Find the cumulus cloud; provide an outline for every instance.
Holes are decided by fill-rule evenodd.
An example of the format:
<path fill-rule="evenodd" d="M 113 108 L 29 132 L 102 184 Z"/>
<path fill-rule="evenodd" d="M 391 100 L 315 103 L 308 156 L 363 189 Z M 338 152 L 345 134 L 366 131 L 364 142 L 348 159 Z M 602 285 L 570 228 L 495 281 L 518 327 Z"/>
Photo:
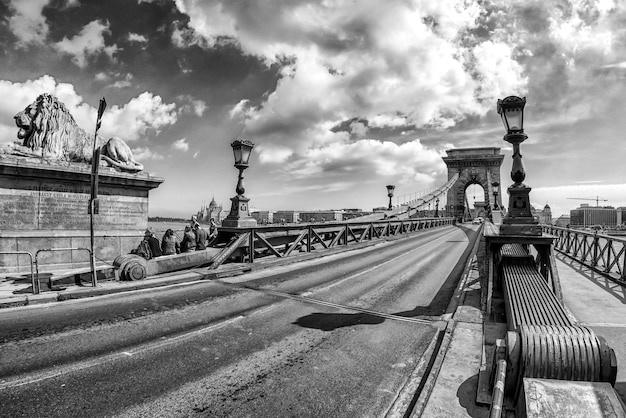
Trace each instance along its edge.
<path fill-rule="evenodd" d="M 85 102 L 82 96 L 77 93 L 73 85 L 68 83 L 57 83 L 54 78 L 46 75 L 34 80 L 28 80 L 22 83 L 0 80 L 0 95 L 5 98 L 0 103 L 0 143 L 8 143 L 17 140 L 17 131 L 13 123 L 13 116 L 35 100 L 40 93 L 47 93 L 54 95 L 65 104 L 79 126 L 87 130 L 94 128 L 97 114 L 97 102 L 92 105 Z M 163 103 L 161 97 L 149 92 L 144 92 L 124 105 L 109 105 L 104 114 L 100 131 L 101 136 L 118 136 L 130 141 L 140 139 L 149 129 L 158 133 L 164 127 L 176 123 L 177 119 L 176 104 Z"/>
<path fill-rule="evenodd" d="M 207 105 L 205 101 L 200 99 L 195 98 L 189 95 L 180 95 L 176 98 L 180 101 L 184 103 L 179 107 L 179 113 L 184 114 L 193 114 L 198 117 L 202 117 L 207 108 Z"/>
<path fill-rule="evenodd" d="M 182 151 L 188 151 L 189 147 L 189 145 L 186 139 L 187 138 L 182 138 L 178 140 L 177 140 L 172 144 L 172 148 Z"/>
<path fill-rule="evenodd" d="M 112 84 L 106 87 L 117 88 L 127 88 L 131 86 L 132 85 L 132 81 L 134 77 L 131 73 L 127 73 L 122 79 L 116 81 Z"/>
<path fill-rule="evenodd" d="M 401 153 L 387 153 L 388 167 L 374 157 L 354 161 L 349 158 L 364 149 L 374 152 L 403 146 L 411 132 L 438 132 L 425 150 L 438 154 L 448 132 L 458 146 L 491 146 L 493 136 L 469 136 L 461 131 L 467 125 L 488 133 L 499 123 L 494 111 L 496 99 L 512 95 L 529 95 L 529 121 L 537 131 L 599 115 L 613 115 L 617 121 L 626 87 L 618 81 L 625 77 L 626 39 L 623 35 L 626 3 L 613 1 L 531 0 L 522 2 L 465 0 L 408 2 L 400 0 L 358 2 L 358 6 L 348 2 L 284 2 L 276 0 L 243 4 L 239 2 L 176 0 L 177 8 L 190 17 L 188 25 L 179 24 L 176 44 L 181 47 L 196 45 L 209 49 L 226 41 L 236 43 L 243 52 L 282 69 L 275 89 L 264 96 L 261 102 L 245 97 L 231 107 L 230 118 L 244 125 L 245 133 L 254 140 L 260 163 L 288 168 L 302 178 L 330 172 L 350 175 L 366 165 L 370 173 L 394 173 L 403 178 L 432 177 L 430 167 L 417 165 L 420 171 L 406 171 Z M 385 131 L 390 137 L 375 146 L 364 138 Z M 332 156 L 340 155 L 352 162 L 343 166 Z M 537 132 L 530 141 L 542 141 L 549 136 Z M 495 122 L 483 123 L 488 114 Z"/>
<path fill-rule="evenodd" d="M 280 163 L 275 170 L 289 177 L 311 181 L 315 179 L 339 178 L 348 176 L 354 178 L 389 177 L 400 183 L 415 182 L 423 186 L 430 185 L 440 173 L 445 170 L 445 166 L 438 151 L 425 147 L 418 138 L 403 144 L 397 144 L 393 142 L 368 139 L 364 139 L 349 143 L 341 143 L 335 142 L 323 147 L 307 149 L 301 154 L 295 154 L 288 149 L 284 148 L 269 147 L 265 144 L 258 145 L 261 163 Z"/>
<path fill-rule="evenodd" d="M 48 4 L 48 0 L 12 0 L 10 6 L 14 13 L 9 20 L 9 26 L 18 40 L 18 45 L 23 46 L 35 43 L 41 43 L 46 39 L 49 29 L 45 18 L 42 14 L 43 7 Z"/>
<path fill-rule="evenodd" d="M 252 106 L 245 98 L 231 108 L 230 117 L 243 122 L 248 135 L 263 144 L 258 147 L 260 162 L 284 162 L 297 156 L 315 157 L 316 153 L 351 146 L 350 140 L 366 138 L 369 128 L 392 129 L 416 126 L 426 126 L 443 129 L 453 126 L 468 115 L 484 115 L 493 105 L 483 101 L 479 92 L 490 93 L 489 100 L 499 92 L 510 88 L 523 89 L 526 81 L 509 48 L 503 44 L 485 44 L 474 51 L 464 45 L 463 35 L 477 26 L 483 8 L 477 3 L 458 0 L 442 6 L 439 2 L 426 2 L 416 5 L 402 1 L 366 2 L 357 8 L 345 2 L 311 3 L 289 3 L 271 1 L 244 7 L 236 3 L 214 1 L 206 3 L 177 0 L 179 10 L 189 15 L 193 37 L 187 34 L 188 43 L 202 36 L 207 48 L 224 38 L 236 41 L 245 53 L 259 57 L 269 63 L 282 65 L 281 77 L 276 87 L 260 106 Z M 486 66 L 492 63 L 501 65 L 502 74 L 487 74 Z M 333 132 L 332 128 L 351 120 L 360 121 L 348 124 L 350 132 Z M 498 53 L 488 62 L 489 52 Z"/>
<path fill-rule="evenodd" d="M 128 40 L 131 42 L 143 43 L 147 43 L 148 39 L 143 35 L 130 32 L 128 35 Z"/>
<path fill-rule="evenodd" d="M 118 49 L 116 45 L 106 46 L 104 38 L 104 33 L 109 33 L 109 22 L 103 23 L 99 21 L 92 21 L 82 28 L 80 33 L 70 39 L 66 37 L 54 45 L 58 50 L 72 56 L 72 61 L 77 65 L 82 68 L 86 67 L 88 63 L 88 59 L 103 52 L 111 58 Z"/>
<path fill-rule="evenodd" d="M 152 160 L 163 160 L 165 157 L 159 153 L 151 151 L 148 147 L 138 147 L 132 149 L 133 154 L 135 158 L 139 161 Z"/>
<path fill-rule="evenodd" d="M 142 137 L 148 130 L 152 130 L 158 133 L 166 126 L 176 123 L 177 119 L 176 105 L 173 103 L 169 104 L 163 103 L 162 98 L 149 92 L 145 92 L 132 99 L 124 106 L 113 106 L 104 113 L 102 124 L 102 132 L 104 136 L 106 132 L 111 135 L 117 135 L 129 140 L 136 140 Z"/>

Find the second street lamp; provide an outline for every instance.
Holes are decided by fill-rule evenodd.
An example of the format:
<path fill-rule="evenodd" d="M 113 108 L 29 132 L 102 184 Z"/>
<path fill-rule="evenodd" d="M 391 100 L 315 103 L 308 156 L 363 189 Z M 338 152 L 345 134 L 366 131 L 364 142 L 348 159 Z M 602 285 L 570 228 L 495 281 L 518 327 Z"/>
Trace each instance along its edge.
<path fill-rule="evenodd" d="M 498 182 L 492 182 L 493 191 L 494 201 L 494 205 L 493 209 L 498 210 L 500 209 L 498 202 L 499 189 L 500 183 Z"/>
<path fill-rule="evenodd" d="M 386 186 L 387 190 L 387 194 L 389 198 L 388 210 L 391 210 L 392 208 L 392 198 L 394 194 L 395 186 L 396 185 L 388 185 Z"/>
<path fill-rule="evenodd" d="M 248 166 L 249 160 L 254 144 L 248 140 L 242 139 L 238 139 L 231 143 L 233 151 L 235 162 L 234 166 L 239 170 L 238 180 L 236 188 L 237 195 L 231 199 L 231 211 L 221 225 L 225 227 L 255 227 L 257 224 L 256 220 L 250 216 L 249 209 L 249 198 L 245 197 L 245 190 L 243 180 L 243 172 Z"/>

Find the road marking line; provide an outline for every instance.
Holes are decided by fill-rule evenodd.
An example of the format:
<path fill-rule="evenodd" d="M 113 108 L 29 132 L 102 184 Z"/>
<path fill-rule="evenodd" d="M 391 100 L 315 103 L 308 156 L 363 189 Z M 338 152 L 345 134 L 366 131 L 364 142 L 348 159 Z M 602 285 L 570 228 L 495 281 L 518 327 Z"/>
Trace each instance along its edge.
<path fill-rule="evenodd" d="M 406 317 L 393 314 L 384 313 L 363 308 L 339 304 L 325 301 L 304 296 L 265 289 L 251 289 L 264 293 L 308 303 L 327 306 L 339 309 L 355 311 L 381 317 L 400 321 L 432 325 L 435 322 L 441 319 L 437 317 L 430 319 L 425 319 Z"/>
<path fill-rule="evenodd" d="M 440 237 L 422 244 L 411 250 L 395 257 L 370 268 L 365 270 L 346 277 L 331 284 L 305 293 L 308 297 L 308 295 L 328 290 L 347 281 L 364 274 L 368 273 L 377 269 L 382 266 L 383 266 L 400 258 L 410 254 L 420 249 L 425 246 L 433 243 L 447 237 L 447 236 L 458 232 L 458 230 L 453 230 L 445 234 Z"/>

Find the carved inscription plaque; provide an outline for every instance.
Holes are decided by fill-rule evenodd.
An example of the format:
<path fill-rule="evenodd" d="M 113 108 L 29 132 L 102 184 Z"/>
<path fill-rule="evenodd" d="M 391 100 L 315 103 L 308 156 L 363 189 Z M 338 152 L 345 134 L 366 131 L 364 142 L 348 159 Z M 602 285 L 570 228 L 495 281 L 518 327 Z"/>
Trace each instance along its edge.
<path fill-rule="evenodd" d="M 80 190 L 71 191 L 27 190 L 0 188 L 0 211 L 3 215 L 0 221 L 0 229 L 7 230 L 39 230 L 43 229 L 64 230 L 82 230 L 90 228 L 90 218 L 88 213 L 89 197 L 88 191 Z M 147 198 L 130 196 L 99 195 L 100 213 L 94 216 L 94 230 L 113 230 L 144 229 L 147 225 L 147 213 L 148 207 Z"/>

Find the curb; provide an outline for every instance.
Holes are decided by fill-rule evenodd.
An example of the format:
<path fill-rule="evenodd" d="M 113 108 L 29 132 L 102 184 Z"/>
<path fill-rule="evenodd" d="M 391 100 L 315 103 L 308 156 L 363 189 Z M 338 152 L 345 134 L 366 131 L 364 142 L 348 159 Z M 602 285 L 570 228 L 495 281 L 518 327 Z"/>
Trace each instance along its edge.
<path fill-rule="evenodd" d="M 139 282 L 125 282 L 128 286 L 114 288 L 82 287 L 65 291 L 55 291 L 47 292 L 37 295 L 26 295 L 0 299 L 0 309 L 4 309 L 45 304 L 107 295 L 139 290 L 156 289 L 172 285 L 181 284 L 203 280 L 211 280 L 240 275 L 247 271 L 250 271 L 250 267 L 238 265 L 227 269 L 217 270 L 204 270 L 204 272 L 194 271 L 188 271 L 181 274 L 177 277 L 170 276 L 149 278 L 144 281 Z"/>
<path fill-rule="evenodd" d="M 457 322 L 453 319 L 459 306 L 465 300 L 465 293 L 463 290 L 470 274 L 472 262 L 476 256 L 482 236 L 482 229 L 478 229 L 476 239 L 471 251 L 468 255 L 461 277 L 446 310 L 446 313 L 442 317 L 442 321 L 445 321 L 445 326 L 439 330 L 433 339 L 424 355 L 428 353 L 430 357 L 425 361 L 420 360 L 418 365 L 419 371 L 413 374 L 416 380 L 408 382 L 406 386 L 416 388 L 409 406 L 406 410 L 404 417 L 421 417 L 426 407 L 450 345 Z"/>

